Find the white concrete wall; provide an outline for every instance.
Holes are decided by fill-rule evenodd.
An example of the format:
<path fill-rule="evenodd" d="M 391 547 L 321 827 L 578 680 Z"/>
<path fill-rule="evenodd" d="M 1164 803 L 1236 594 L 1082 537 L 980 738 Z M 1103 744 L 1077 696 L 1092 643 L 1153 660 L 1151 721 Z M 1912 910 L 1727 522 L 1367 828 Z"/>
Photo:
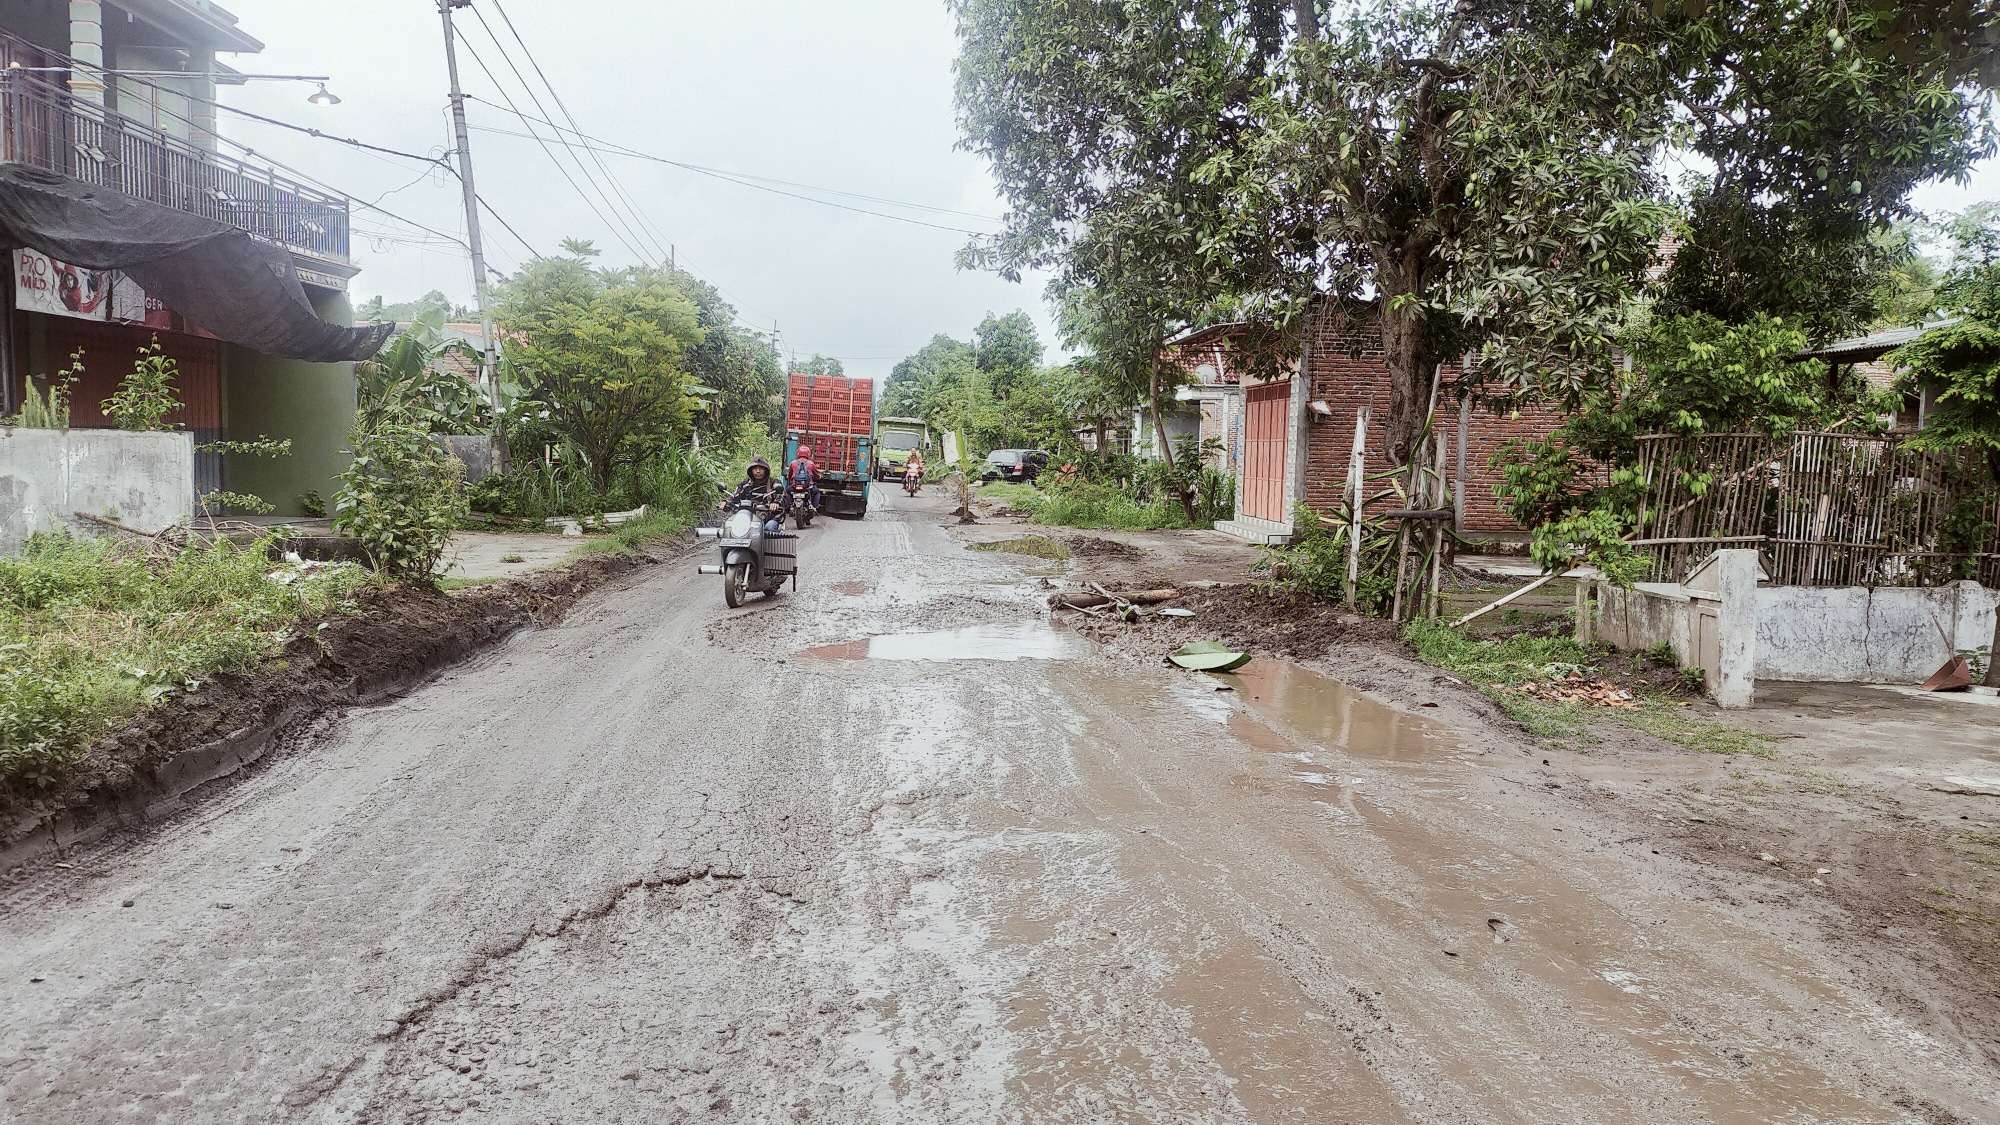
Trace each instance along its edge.
<path fill-rule="evenodd" d="M 1758 642 L 1756 667 L 1759 678 L 1772 680 L 1883 683 L 1921 683 L 1957 651 L 1991 645 L 1994 633 L 1996 592 L 1969 581 L 1943 587 L 1826 588 L 1767 586 L 1757 591 Z"/>
<path fill-rule="evenodd" d="M 72 516 L 76 511 L 110 517 L 133 529 L 152 533 L 194 518 L 194 435 L 185 432 L 134 433 L 112 430 L 53 430 L 0 427 L 0 555 L 17 554 L 29 535 L 37 531 L 69 529 L 89 533 L 99 529 Z"/>

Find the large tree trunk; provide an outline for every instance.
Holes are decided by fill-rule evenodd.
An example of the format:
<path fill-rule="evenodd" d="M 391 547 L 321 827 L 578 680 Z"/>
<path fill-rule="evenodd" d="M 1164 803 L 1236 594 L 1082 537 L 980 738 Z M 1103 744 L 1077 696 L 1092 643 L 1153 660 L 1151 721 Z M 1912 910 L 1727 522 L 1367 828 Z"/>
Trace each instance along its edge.
<path fill-rule="evenodd" d="M 1391 295 L 1421 293 L 1423 253 L 1418 249 L 1404 247 L 1378 252 L 1378 313 L 1384 363 L 1389 374 L 1390 396 L 1388 417 L 1383 432 L 1385 451 L 1394 466 L 1407 465 L 1423 426 L 1428 405 L 1428 391 L 1435 363 L 1422 310 L 1413 304 L 1399 310 L 1390 308 Z"/>
<path fill-rule="evenodd" d="M 1172 477 L 1175 467 L 1173 451 L 1167 435 L 1161 401 L 1161 382 L 1158 364 L 1154 363 L 1150 383 L 1150 404 L 1161 457 Z M 1192 491 L 1185 488 L 1177 488 L 1178 497 L 1188 521 L 1191 525 L 1198 522 Z"/>

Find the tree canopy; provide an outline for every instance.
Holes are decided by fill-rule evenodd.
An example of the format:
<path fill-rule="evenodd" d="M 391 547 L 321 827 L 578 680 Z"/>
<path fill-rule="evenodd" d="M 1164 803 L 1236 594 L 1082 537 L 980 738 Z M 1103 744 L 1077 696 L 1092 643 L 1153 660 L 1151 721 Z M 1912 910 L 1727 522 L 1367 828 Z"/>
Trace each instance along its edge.
<path fill-rule="evenodd" d="M 1666 285 L 1675 309 L 1733 318 L 1797 307 L 1799 261 L 1818 279 L 1838 277 L 1872 225 L 1903 215 L 1911 184 L 1962 170 L 1992 147 L 1985 96 L 1964 86 L 1980 55 L 1912 33 L 1915 4 L 1623 4 L 1573 0 L 1392 0 L 1368 6 L 1299 0 L 1129 0 L 1116 4 L 1047 4 L 1021 0 L 952 0 L 960 25 L 959 102 L 967 146 L 987 157 L 1012 207 L 1001 238 L 968 248 L 965 261 L 1016 276 L 1031 266 L 1055 270 L 1057 292 L 1104 287 L 1153 303 L 1171 323 L 1192 324 L 1217 302 L 1247 296 L 1250 316 L 1292 328 L 1314 298 L 1373 306 L 1392 383 L 1389 449 L 1407 453 L 1436 364 L 1471 351 L 1474 377 L 1499 394 L 1543 393 L 1569 402 L 1613 377 L 1616 342 L 1630 298 L 1643 289 L 1677 200 L 1661 169 L 1666 155 L 1694 152 L 1714 169 L 1686 200 L 1695 220 Z M 1986 35 L 1979 17 L 1952 10 L 1949 25 Z M 1750 236 L 1788 249 L 1763 255 Z"/>

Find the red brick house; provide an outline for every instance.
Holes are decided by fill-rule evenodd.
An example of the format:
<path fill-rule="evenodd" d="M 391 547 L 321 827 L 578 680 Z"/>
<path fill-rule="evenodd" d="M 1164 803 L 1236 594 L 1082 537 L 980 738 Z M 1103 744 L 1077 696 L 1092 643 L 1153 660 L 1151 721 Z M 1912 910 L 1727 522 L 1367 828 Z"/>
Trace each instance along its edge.
<path fill-rule="evenodd" d="M 1243 336 L 1243 325 L 1220 326 L 1202 338 L 1183 338 L 1178 344 L 1201 343 L 1224 375 L 1222 381 L 1240 387 L 1240 452 L 1236 459 L 1236 518 L 1217 524 L 1219 530 L 1256 542 L 1282 542 L 1290 537 L 1299 503 L 1330 513 L 1341 505 L 1358 408 L 1369 405 L 1372 419 L 1366 450 L 1370 474 L 1389 468 L 1379 436 L 1389 408 L 1390 387 L 1372 311 L 1346 312 L 1324 301 L 1311 314 L 1301 362 L 1276 378 L 1251 376 L 1225 343 Z M 1505 541 L 1525 539 L 1527 533 L 1502 511 L 1492 491 L 1500 476 L 1491 459 L 1507 440 L 1544 438 L 1562 421 L 1559 411 L 1535 407 L 1501 415 L 1474 406 L 1454 386 L 1454 368 L 1447 367 L 1438 399 L 1459 535 L 1470 540 Z"/>

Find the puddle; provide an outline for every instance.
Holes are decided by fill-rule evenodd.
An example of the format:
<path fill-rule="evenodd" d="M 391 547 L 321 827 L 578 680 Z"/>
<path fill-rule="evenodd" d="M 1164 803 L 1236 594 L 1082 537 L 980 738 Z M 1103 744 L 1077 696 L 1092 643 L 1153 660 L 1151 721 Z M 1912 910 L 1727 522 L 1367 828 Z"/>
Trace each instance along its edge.
<path fill-rule="evenodd" d="M 806 656 L 822 659 L 849 660 L 959 661 L 972 660 L 998 661 L 1074 659 L 1088 654 L 1088 643 L 1078 636 L 1041 625 L 982 625 L 942 631 L 886 634 L 843 643 L 815 646 L 804 651 Z"/>
<path fill-rule="evenodd" d="M 1255 659 L 1233 675 L 1215 677 L 1236 687 L 1232 694 L 1261 718 L 1310 742 L 1335 747 L 1359 756 L 1405 760 L 1433 758 L 1460 748 L 1456 733 L 1444 723 L 1409 714 L 1370 698 L 1329 677 L 1287 662 Z M 1252 741 L 1259 749 L 1277 749 L 1269 740 L 1261 738 Z M 1230 723 L 1231 728 L 1241 736 L 1247 724 Z"/>

